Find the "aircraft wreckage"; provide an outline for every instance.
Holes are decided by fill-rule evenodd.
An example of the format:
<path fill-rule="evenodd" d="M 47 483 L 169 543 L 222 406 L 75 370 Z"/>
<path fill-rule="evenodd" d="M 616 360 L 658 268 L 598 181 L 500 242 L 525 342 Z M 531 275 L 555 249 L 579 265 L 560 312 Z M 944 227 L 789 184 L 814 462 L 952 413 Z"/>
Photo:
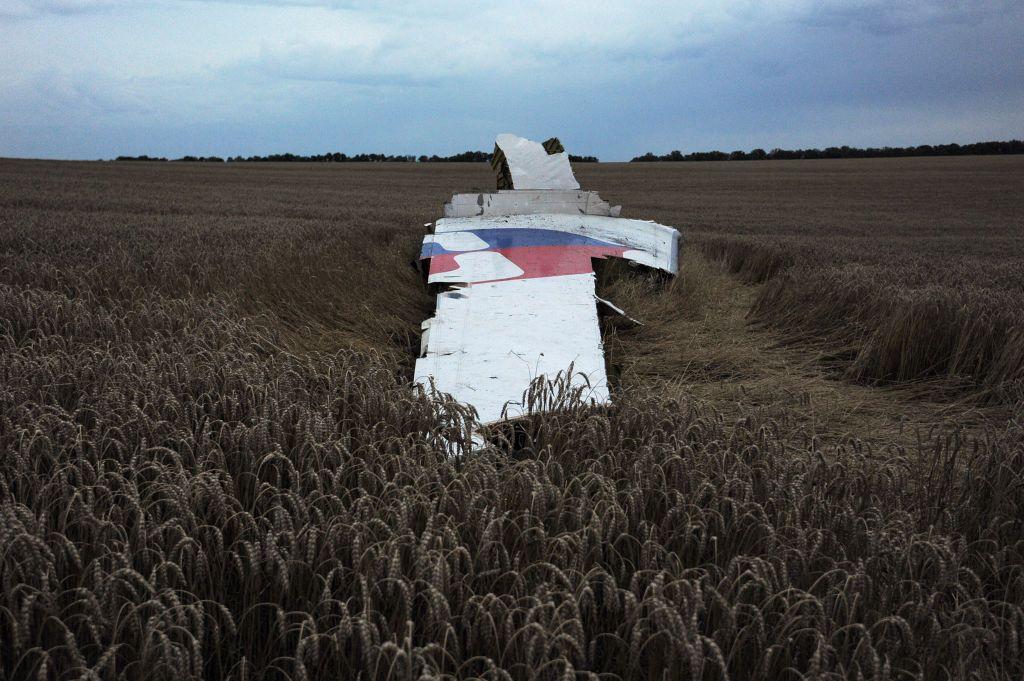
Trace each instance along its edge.
<path fill-rule="evenodd" d="M 444 216 L 424 239 L 419 262 L 426 266 L 427 283 L 438 287 L 435 316 L 422 323 L 421 355 L 415 366 L 415 382 L 429 390 L 429 386 L 475 408 L 482 425 L 523 414 L 522 398 L 533 380 L 543 376 L 552 379 L 572 366 L 571 385 L 586 386 L 585 397 L 596 404 L 610 401 L 598 315 L 598 303 L 607 304 L 596 296 L 593 260 L 614 257 L 675 275 L 678 269 L 678 231 L 651 221 L 619 218 L 620 207 L 603 202 L 595 191 L 583 191 L 573 175 L 568 156 L 556 137 L 542 144 L 509 134 L 498 135 L 492 162 L 497 178 L 497 193 L 456 193 L 444 207 Z"/>

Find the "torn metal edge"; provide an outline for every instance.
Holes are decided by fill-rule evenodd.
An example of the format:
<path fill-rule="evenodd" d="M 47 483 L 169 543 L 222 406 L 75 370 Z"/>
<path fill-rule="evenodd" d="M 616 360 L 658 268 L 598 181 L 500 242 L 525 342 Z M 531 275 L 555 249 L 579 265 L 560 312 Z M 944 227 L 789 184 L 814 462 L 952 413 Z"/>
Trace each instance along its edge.
<path fill-rule="evenodd" d="M 497 136 L 491 164 L 497 175 L 497 189 L 535 189 L 579 190 L 580 186 L 574 175 L 566 151 L 552 153 L 542 144 L 512 134 L 504 133 Z M 548 141 L 552 149 L 561 148 L 561 144 L 555 137 Z"/>
<path fill-rule="evenodd" d="M 611 206 L 594 191 L 580 191 L 561 143 L 554 137 L 541 144 L 511 135 L 499 135 L 491 162 L 497 176 L 498 189 L 496 193 L 455 194 L 444 206 L 444 218 L 425 227 L 433 226 L 432 234 L 424 238 L 425 243 L 437 234 L 471 231 L 463 220 L 476 218 L 480 223 L 475 227 L 483 229 L 519 228 L 550 229 L 613 240 L 628 249 L 619 255 L 634 264 L 653 268 L 674 276 L 678 271 L 681 234 L 676 230 L 651 221 L 621 219 L 621 206 Z M 438 296 L 434 316 L 423 321 L 419 363 L 431 356 L 431 339 L 437 329 L 441 297 L 456 288 L 463 292 L 448 297 L 467 303 L 473 283 L 445 282 L 432 285 L 445 288 Z M 594 314 L 610 311 L 635 324 L 642 324 L 613 303 L 597 296 L 593 290 L 596 280 L 592 271 L 590 276 Z M 602 376 L 603 403 L 611 400 L 607 390 L 606 359 L 599 330 L 597 349 Z M 481 422 L 482 427 L 519 418 L 506 412 L 513 400 L 508 400 L 499 418 Z M 434 382 L 434 375 L 422 375 L 418 365 L 416 383 L 424 387 Z M 518 165 L 517 150 L 533 157 L 525 166 Z M 485 445 L 478 429 L 473 436 L 474 450 Z M 561 335 L 567 338 L 576 336 L 577 327 Z M 423 269 L 429 282 L 429 257 Z M 616 232 L 629 232 L 632 227 L 632 233 L 616 239 Z M 496 224 L 487 218 L 506 218 Z M 534 147 L 542 147 L 544 154 L 543 158 Z M 511 164 L 506 149 L 512 152 L 513 160 Z M 576 217 L 566 223 L 561 218 Z M 520 187 L 514 187 L 518 176 Z M 509 281 L 530 281 L 515 278 Z M 544 186 L 528 187 L 531 183 Z"/>
<path fill-rule="evenodd" d="M 464 193 L 454 194 L 449 202 L 445 203 L 443 207 L 444 218 L 477 217 L 486 217 L 508 215 L 541 214 L 585 214 L 607 216 L 617 216 L 622 206 L 611 206 L 598 195 L 597 191 L 575 190 L 501 190 L 495 193 Z"/>

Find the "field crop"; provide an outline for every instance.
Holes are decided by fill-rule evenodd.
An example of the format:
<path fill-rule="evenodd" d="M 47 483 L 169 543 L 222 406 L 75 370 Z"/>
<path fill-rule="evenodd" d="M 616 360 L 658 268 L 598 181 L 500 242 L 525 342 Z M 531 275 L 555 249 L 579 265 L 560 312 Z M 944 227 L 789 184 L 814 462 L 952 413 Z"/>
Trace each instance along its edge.
<path fill-rule="evenodd" d="M 1019 679 L 1024 673 L 1024 431 L 1018 417 L 971 432 L 936 425 L 906 444 L 809 431 L 801 421 L 748 406 L 693 399 L 666 372 L 681 368 L 686 325 L 713 312 L 716 259 L 750 280 L 755 319 L 785 342 L 831 348 L 831 361 L 854 368 L 873 329 L 885 328 L 868 307 L 818 332 L 806 331 L 823 312 L 778 302 L 794 319 L 771 320 L 770 306 L 806 272 L 826 299 L 842 287 L 821 285 L 829 272 L 945 295 L 973 274 L 944 265 L 960 258 L 987 275 L 977 290 L 1003 292 L 1005 308 L 1020 294 L 1019 194 L 965 204 L 961 213 L 907 206 L 873 187 L 932 185 L 936 196 L 970 194 L 961 177 L 999 168 L 974 188 L 1018 182 L 1020 165 L 953 158 L 951 175 L 923 160 L 799 163 L 674 166 L 594 166 L 577 173 L 629 214 L 679 226 L 691 238 L 687 273 L 666 289 L 612 272 L 609 285 L 651 322 L 615 343 L 621 383 L 614 406 L 588 409 L 565 399 L 564 384 L 537 386 L 532 401 L 562 402 L 564 409 L 532 416 L 479 454 L 450 456 L 467 445 L 466 412 L 458 405 L 411 391 L 408 383 L 419 323 L 433 308 L 409 262 L 428 223 L 451 192 L 492 186 L 487 166 L 76 164 L 2 161 L 0 170 L 0 679 L 347 679 L 426 678 L 539 679 Z M 1013 370 L 984 395 L 998 402 L 1012 398 Z M 965 319 L 985 309 L 982 293 L 956 308 Z M 975 392 L 989 373 L 950 372 Z M 901 244 L 940 263 L 928 269 Z M 894 236 L 871 235 L 868 226 L 888 224 Z M 778 265 L 744 265 L 778 252 Z M 880 252 L 901 253 L 888 273 Z M 834 219 L 843 241 L 822 227 Z M 965 238 L 970 223 L 982 238 Z"/>
<path fill-rule="evenodd" d="M 957 386 L 981 402 L 1014 404 L 1024 396 L 1024 162 L 1015 157 L 793 161 L 780 168 L 764 163 L 641 164 L 599 169 L 581 168 L 579 174 L 601 188 L 631 216 L 641 216 L 681 226 L 706 256 L 723 262 L 747 283 L 766 283 L 752 309 L 750 319 L 783 331 L 787 340 L 819 347 L 836 373 L 853 380 L 877 384 L 930 381 Z"/>

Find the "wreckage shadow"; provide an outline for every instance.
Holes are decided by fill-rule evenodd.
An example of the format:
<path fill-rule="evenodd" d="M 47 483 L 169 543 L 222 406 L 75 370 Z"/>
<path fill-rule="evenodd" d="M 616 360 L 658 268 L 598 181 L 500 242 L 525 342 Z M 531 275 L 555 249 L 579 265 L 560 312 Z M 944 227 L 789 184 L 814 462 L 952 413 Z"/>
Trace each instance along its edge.
<path fill-rule="evenodd" d="M 624 363 L 622 353 L 618 349 L 618 344 L 610 341 L 621 335 L 630 335 L 644 325 L 644 320 L 630 309 L 631 300 L 615 295 L 624 283 L 633 284 L 646 295 L 658 294 L 666 290 L 675 280 L 674 276 L 662 270 L 652 268 L 630 261 L 614 258 L 596 258 L 592 260 L 596 279 L 595 283 L 601 339 L 604 349 L 607 379 L 610 392 L 614 393 L 621 389 L 621 380 Z"/>

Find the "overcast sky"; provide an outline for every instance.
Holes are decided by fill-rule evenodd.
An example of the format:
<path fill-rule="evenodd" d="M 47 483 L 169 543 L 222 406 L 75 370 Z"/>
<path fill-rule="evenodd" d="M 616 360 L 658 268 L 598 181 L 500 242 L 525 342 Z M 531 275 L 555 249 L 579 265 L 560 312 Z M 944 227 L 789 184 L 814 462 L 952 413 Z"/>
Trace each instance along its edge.
<path fill-rule="evenodd" d="M 496 133 L 511 132 L 539 139 L 558 134 L 571 152 L 620 161 L 645 152 L 839 145 L 898 145 L 1024 138 L 1024 3 L 1020 0 L 696 0 L 674 3 L 613 2 L 491 3 L 359 2 L 288 0 L 217 2 L 197 0 L 0 0 L 0 157 L 109 158 L 120 154 L 181 155 L 356 152 L 448 154 L 468 149 L 491 149 Z"/>

